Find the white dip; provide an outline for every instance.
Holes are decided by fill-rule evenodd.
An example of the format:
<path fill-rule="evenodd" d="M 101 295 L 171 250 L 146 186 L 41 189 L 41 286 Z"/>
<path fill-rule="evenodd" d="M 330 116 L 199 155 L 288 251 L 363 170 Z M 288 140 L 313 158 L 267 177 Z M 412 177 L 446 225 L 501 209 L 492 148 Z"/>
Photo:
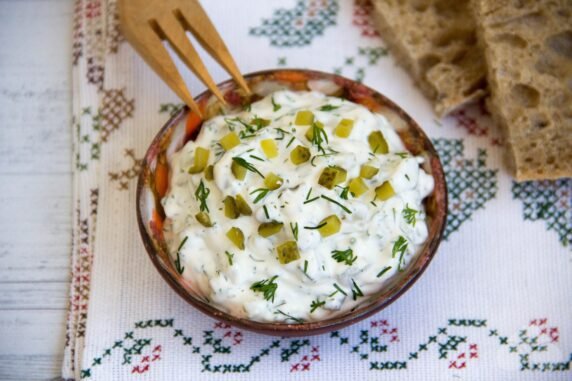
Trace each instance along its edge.
<path fill-rule="evenodd" d="M 423 159 L 411 156 L 387 119 L 357 104 L 316 92 L 279 91 L 251 105 L 249 109 L 233 115 L 217 116 L 205 122 L 196 141 L 190 141 L 170 159 L 171 174 L 169 191 L 162 201 L 166 215 L 165 234 L 176 266 L 194 289 L 216 307 L 233 315 L 259 321 L 297 322 L 322 320 L 351 309 L 381 288 L 386 280 L 406 267 L 428 237 L 422 200 L 433 191 L 434 179 L 419 167 Z M 225 216 L 224 197 L 241 195 L 253 212 L 233 218 Z M 359 178 L 362 164 L 380 170 L 370 178 L 360 179 L 368 189 L 357 198 L 345 189 L 353 179 Z M 346 180 L 329 189 L 318 182 L 322 172 L 329 167 L 343 168 L 347 173 Z M 195 154 L 198 146 L 209 150 L 208 164 L 214 166 L 214 179 L 206 180 L 207 171 L 196 165 Z M 339 232 L 322 237 L 323 219 L 336 215 L 342 224 Z M 312 159 L 298 165 L 293 164 L 290 152 L 298 146 L 308 147 Z M 273 221 L 283 223 L 282 229 L 270 236 L 264 237 L 257 232 L 260 224 Z M 282 186 L 265 194 L 265 180 L 271 172 L 283 179 Z M 380 153 L 379 140 L 374 148 L 367 139 L 374 131 L 380 131 L 387 145 L 388 153 Z M 232 131 L 241 138 L 239 144 L 225 151 L 219 142 Z M 226 234 L 232 227 L 240 229 L 244 237 L 244 249 L 240 249 Z M 343 118 L 354 124 L 348 137 L 337 137 L 336 129 Z M 243 180 L 238 180 L 230 169 L 234 159 L 236 168 L 246 170 L 238 162 L 252 165 Z M 289 240 L 292 250 L 287 260 L 279 261 L 277 247 Z M 261 148 L 262 140 L 273 140 L 278 151 L 276 158 Z M 208 216 L 213 227 L 205 227 L 194 217 L 201 211 Z M 304 115 L 314 117 L 314 124 L 296 125 L 296 118 Z M 318 140 L 311 141 L 305 136 L 308 130 L 317 131 L 322 127 Z M 334 222 L 327 222 L 325 228 L 335 230 Z"/>

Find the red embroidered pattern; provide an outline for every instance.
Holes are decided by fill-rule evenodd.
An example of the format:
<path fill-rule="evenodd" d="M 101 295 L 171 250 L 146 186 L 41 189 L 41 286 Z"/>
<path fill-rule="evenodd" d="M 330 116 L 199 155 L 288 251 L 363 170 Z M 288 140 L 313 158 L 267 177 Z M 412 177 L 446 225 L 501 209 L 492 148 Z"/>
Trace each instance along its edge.
<path fill-rule="evenodd" d="M 371 0 L 355 0 L 354 3 L 353 15 L 352 20 L 352 24 L 358 27 L 361 31 L 361 35 L 365 37 L 378 37 L 379 35 L 373 23 L 371 16 L 371 14 L 374 10 Z"/>

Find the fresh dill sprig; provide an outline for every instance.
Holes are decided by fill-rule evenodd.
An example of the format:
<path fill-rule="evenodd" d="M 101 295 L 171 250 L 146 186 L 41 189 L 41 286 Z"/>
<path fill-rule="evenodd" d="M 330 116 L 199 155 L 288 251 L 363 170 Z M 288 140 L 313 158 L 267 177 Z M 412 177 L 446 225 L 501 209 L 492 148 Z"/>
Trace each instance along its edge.
<path fill-rule="evenodd" d="M 230 267 L 231 266 L 233 265 L 233 260 L 234 254 L 229 252 L 230 251 L 225 251 L 225 253 L 228 259 Z"/>
<path fill-rule="evenodd" d="M 326 154 L 325 148 L 323 146 L 324 142 L 329 145 L 329 142 L 327 134 L 325 130 L 325 129 L 319 127 L 315 121 L 312 125 L 312 136 L 311 143 L 316 146 L 319 151 L 323 153 L 321 154 Z"/>
<path fill-rule="evenodd" d="M 249 193 L 252 194 L 258 193 L 257 197 L 253 201 L 255 204 L 264 198 L 270 191 L 270 189 L 266 188 L 259 188 L 255 190 Z"/>
<path fill-rule="evenodd" d="M 276 275 L 271 278 L 256 282 L 251 285 L 250 289 L 255 292 L 259 292 L 263 293 L 264 299 L 270 301 L 274 302 L 275 293 L 278 286 L 274 281 L 278 276 Z"/>
<path fill-rule="evenodd" d="M 335 200 L 328 197 L 329 196 L 322 195 L 321 198 L 325 199 L 330 202 L 337 204 L 340 207 L 346 212 L 350 214 L 352 214 L 352 211 L 342 204 Z"/>
<path fill-rule="evenodd" d="M 349 186 L 344 187 L 338 186 L 337 187 L 342 189 L 341 193 L 340 194 L 340 198 L 344 200 L 348 200 L 349 190 Z"/>
<path fill-rule="evenodd" d="M 382 277 L 385 273 L 391 269 L 391 266 L 386 266 L 388 267 L 383 268 L 377 275 L 376 277 L 378 278 Z"/>
<path fill-rule="evenodd" d="M 291 221 L 289 224 L 291 228 L 291 230 L 296 241 L 298 241 L 298 237 L 299 229 L 298 224 L 296 221 L 293 225 Z"/>
<path fill-rule="evenodd" d="M 304 320 L 299 318 L 294 317 L 278 309 L 276 313 L 278 313 L 287 317 L 287 318 L 292 320 L 298 324 L 303 324 L 304 322 Z"/>
<path fill-rule="evenodd" d="M 305 201 L 302 203 L 305 204 L 318 200 L 316 199 L 319 199 L 319 196 L 317 196 L 311 199 L 310 198 L 312 192 L 312 188 L 310 188 L 307 194 Z"/>
<path fill-rule="evenodd" d="M 262 178 L 266 178 L 265 177 L 255 166 L 248 162 L 244 159 L 240 157 L 232 157 L 232 160 L 238 165 L 243 167 L 249 171 L 256 173 L 262 177 Z"/>
<path fill-rule="evenodd" d="M 295 138 L 293 135 L 287 144 L 286 148 L 290 148 L 288 147 L 292 144 L 295 139 Z"/>
<path fill-rule="evenodd" d="M 272 98 L 271 96 L 271 100 L 273 108 L 273 112 L 275 112 L 280 110 L 282 106 L 281 105 L 276 103 L 273 96 Z"/>
<path fill-rule="evenodd" d="M 309 226 L 304 226 L 304 229 L 310 230 L 314 230 L 319 229 L 324 226 L 327 225 L 327 222 L 324 222 L 318 225 L 313 227 Z"/>
<path fill-rule="evenodd" d="M 336 106 L 328 104 L 323 106 L 322 106 L 317 110 L 322 111 L 331 111 L 336 109 L 340 107 L 341 106 Z"/>
<path fill-rule="evenodd" d="M 250 154 L 249 156 L 254 159 L 257 160 L 265 162 L 263 161 L 266 161 L 262 158 L 261 158 L 258 156 Z"/>
<path fill-rule="evenodd" d="M 269 215 L 266 205 L 263 205 L 263 209 L 266 217 L 268 219 L 270 218 Z"/>
<path fill-rule="evenodd" d="M 186 242 L 188 238 L 188 236 L 185 236 L 185 237 L 181 242 L 177 250 L 177 256 L 175 261 L 175 265 L 176 269 L 179 274 L 182 274 L 184 270 L 184 266 L 181 266 L 180 256 L 180 252 L 182 248 Z"/>
<path fill-rule="evenodd" d="M 316 158 L 332 156 L 338 154 L 339 154 L 339 152 L 334 150 L 329 147 L 326 149 L 330 152 L 328 153 L 324 153 L 317 155 L 313 156 L 311 160 L 310 161 L 311 165 L 315 167 L 316 165 L 314 162 Z"/>
<path fill-rule="evenodd" d="M 332 251 L 332 258 L 338 262 L 338 263 L 342 263 L 342 262 L 349 266 L 350 266 L 357 260 L 357 256 L 353 255 L 353 250 L 350 248 L 347 249 L 342 251 L 340 250 L 336 250 Z"/>
<path fill-rule="evenodd" d="M 281 128 L 274 128 L 279 134 L 279 136 L 274 140 L 282 140 L 284 139 L 286 134 L 290 135 L 291 133 Z"/>
<path fill-rule="evenodd" d="M 304 266 L 303 270 L 304 274 L 306 274 L 307 276 L 308 262 L 306 259 L 304 262 Z"/>
<path fill-rule="evenodd" d="M 319 299 L 315 299 L 317 300 L 312 301 L 311 306 L 310 313 L 312 313 L 317 309 L 325 305 L 326 302 L 324 301 L 320 301 Z"/>
<path fill-rule="evenodd" d="M 394 244 L 392 251 L 392 257 L 393 259 L 398 252 L 399 254 L 398 269 L 399 271 L 403 271 L 403 267 L 402 266 L 405 253 L 408 247 L 408 243 L 406 239 L 402 236 L 399 236 L 395 243 Z"/>
<path fill-rule="evenodd" d="M 398 156 L 401 158 L 405 158 L 409 155 L 408 154 L 407 152 L 398 152 L 394 154 Z"/>
<path fill-rule="evenodd" d="M 402 214 L 404 219 L 406 222 L 414 227 L 416 223 L 416 215 L 420 213 L 420 211 L 411 208 L 406 204 L 406 208 L 402 210 Z"/>
<path fill-rule="evenodd" d="M 210 193 L 210 189 L 204 185 L 203 181 L 201 178 L 199 185 L 196 190 L 195 193 L 196 200 L 200 202 L 200 203 L 199 207 L 201 212 L 205 212 L 203 211 L 209 212 L 209 209 L 207 203 L 207 199 Z"/>
<path fill-rule="evenodd" d="M 343 295 L 347 296 L 347 294 L 341 287 L 336 284 L 338 283 L 334 283 L 333 286 L 337 289 L 333 293 L 329 295 L 330 297 L 334 295 L 338 292 L 342 293 Z"/>
<path fill-rule="evenodd" d="M 360 288 L 359 287 L 356 283 L 354 279 L 352 279 L 352 283 L 353 285 L 351 290 L 352 292 L 352 296 L 353 300 L 355 300 L 359 297 L 363 297 L 364 295 Z"/>

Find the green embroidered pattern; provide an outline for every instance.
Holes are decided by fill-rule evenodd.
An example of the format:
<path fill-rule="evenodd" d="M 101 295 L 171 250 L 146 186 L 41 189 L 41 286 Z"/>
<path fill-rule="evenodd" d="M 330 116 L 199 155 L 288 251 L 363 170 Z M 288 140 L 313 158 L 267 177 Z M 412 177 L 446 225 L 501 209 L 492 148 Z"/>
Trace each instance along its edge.
<path fill-rule="evenodd" d="M 388 56 L 388 50 L 384 47 L 359 47 L 355 55 L 348 57 L 346 57 L 342 65 L 332 69 L 335 74 L 348 76 L 361 83 L 365 77 L 367 68 L 376 65 L 381 58 Z"/>
<path fill-rule="evenodd" d="M 82 171 L 88 170 L 90 160 L 91 161 L 100 159 L 101 148 L 102 142 L 99 131 L 101 130 L 101 116 L 100 112 L 93 112 L 91 107 L 87 107 L 82 110 L 80 117 L 73 116 L 72 122 L 73 128 L 76 128 L 77 142 L 76 140 L 75 166 L 77 170 Z M 82 125 L 89 126 L 86 128 L 82 128 Z"/>
<path fill-rule="evenodd" d="M 478 149 L 477 159 L 466 159 L 464 155 L 464 147 L 462 139 L 448 139 L 440 138 L 432 141 L 440 156 L 445 172 L 448 191 L 448 215 L 444 235 L 447 240 L 451 234 L 459 229 L 462 224 L 470 218 L 474 212 L 484 207 L 485 203 L 495 197 L 497 190 L 497 170 L 488 169 L 486 165 L 487 153 L 485 149 Z"/>
<path fill-rule="evenodd" d="M 572 249 L 572 179 L 563 179 L 552 181 L 530 181 L 521 183 L 513 182 L 512 189 L 513 198 L 523 201 L 523 219 L 532 221 L 544 220 L 546 224 L 546 229 L 551 230 L 556 232 L 562 245 Z"/>
<path fill-rule="evenodd" d="M 369 370 L 402 370 L 406 369 L 425 352 L 435 348 L 439 360 L 447 360 L 449 369 L 465 369 L 471 361 L 479 358 L 479 348 L 477 344 L 469 342 L 468 336 L 453 333 L 460 326 L 464 331 L 475 328 L 482 329 L 487 329 L 487 320 L 475 319 L 449 319 L 446 326 L 437 328 L 437 331 L 422 342 L 405 359 L 386 361 L 371 361 L 370 356 L 374 353 L 388 352 L 388 348 L 393 342 L 398 341 L 397 328 L 392 328 L 387 320 L 372 321 L 370 330 L 361 330 L 358 340 L 353 340 L 337 331 L 331 332 L 330 337 L 338 342 L 340 346 L 348 346 L 350 354 L 354 354 L 362 361 L 369 361 Z M 489 329 L 488 336 L 497 339 L 500 346 L 506 346 L 508 352 L 518 359 L 520 371 L 558 372 L 571 370 L 572 352 L 567 361 L 545 361 L 533 362 L 532 357 L 537 353 L 547 351 L 550 344 L 558 342 L 559 338 L 559 332 L 557 327 L 547 327 L 547 318 L 531 320 L 527 328 L 520 330 L 517 337 L 500 336 L 497 329 Z M 375 327 L 380 327 L 381 335 L 375 333 Z M 384 341 L 383 336 L 389 333 L 388 338 Z"/>
<path fill-rule="evenodd" d="M 111 362 L 112 357 L 120 357 L 121 365 L 130 367 L 130 374 L 142 374 L 148 372 L 154 364 L 161 359 L 163 348 L 160 340 L 174 340 L 184 347 L 188 347 L 189 361 L 194 357 L 200 360 L 202 372 L 217 373 L 249 373 L 256 364 L 273 357 L 281 363 L 290 362 L 289 372 L 310 371 L 312 363 L 321 362 L 319 344 L 332 339 L 342 350 L 347 349 L 352 359 L 367 362 L 369 371 L 406 370 L 426 352 L 434 353 L 438 359 L 448 362 L 447 369 L 463 369 L 479 358 L 479 345 L 468 338 L 468 334 L 476 336 L 479 331 L 482 341 L 491 338 L 517 362 L 520 371 L 546 372 L 562 372 L 571 370 L 572 352 L 566 361 L 534 361 L 534 357 L 542 353 L 548 353 L 550 347 L 559 341 L 559 327 L 549 327 L 546 318 L 530 320 L 530 324 L 513 336 L 501 336 L 498 330 L 489 328 L 487 320 L 477 319 L 451 319 L 420 343 L 403 360 L 387 357 L 400 344 L 400 334 L 397 328 L 384 319 L 369 321 L 369 329 L 334 331 L 330 335 L 307 339 L 270 339 L 245 360 L 231 359 L 227 356 L 244 352 L 234 347 L 241 344 L 244 338 L 242 332 L 223 322 L 215 322 L 212 330 L 205 330 L 199 335 L 194 337 L 175 327 L 174 319 L 156 319 L 136 322 L 134 329 L 127 332 L 93 359 L 88 367 L 81 371 L 81 379 L 91 378 L 97 369 Z"/>
<path fill-rule="evenodd" d="M 261 25 L 250 29 L 249 33 L 254 36 L 267 36 L 270 40 L 271 46 L 284 47 L 306 46 L 310 44 L 315 37 L 322 35 L 325 29 L 336 24 L 336 18 L 339 10 L 339 6 L 337 0 L 325 0 L 321 1 L 305 0 L 298 0 L 294 9 L 285 9 L 281 8 L 274 11 L 272 17 L 268 19 L 263 19 Z"/>
<path fill-rule="evenodd" d="M 165 113 L 172 117 L 173 116 L 179 112 L 184 106 L 184 104 L 182 103 L 163 103 L 161 104 L 160 105 L 159 112 L 160 114 Z"/>

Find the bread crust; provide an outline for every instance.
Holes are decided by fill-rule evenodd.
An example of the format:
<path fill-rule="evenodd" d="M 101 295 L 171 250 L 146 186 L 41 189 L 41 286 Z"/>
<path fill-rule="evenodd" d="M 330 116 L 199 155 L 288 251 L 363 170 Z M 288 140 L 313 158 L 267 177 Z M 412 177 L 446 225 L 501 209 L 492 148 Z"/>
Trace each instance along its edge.
<path fill-rule="evenodd" d="M 477 44 L 474 21 L 470 10 L 469 0 L 374 0 L 374 21 L 384 41 L 395 57 L 397 62 L 407 70 L 424 94 L 433 102 L 436 113 L 442 116 L 467 103 L 478 99 L 486 95 L 485 65 L 484 60 Z"/>
<path fill-rule="evenodd" d="M 572 0 L 566 0 L 501 0 L 472 0 L 472 7 L 475 17 L 479 42 L 484 51 L 487 65 L 487 78 L 491 95 L 489 106 L 497 125 L 501 128 L 504 139 L 506 160 L 517 181 L 572 177 Z"/>

